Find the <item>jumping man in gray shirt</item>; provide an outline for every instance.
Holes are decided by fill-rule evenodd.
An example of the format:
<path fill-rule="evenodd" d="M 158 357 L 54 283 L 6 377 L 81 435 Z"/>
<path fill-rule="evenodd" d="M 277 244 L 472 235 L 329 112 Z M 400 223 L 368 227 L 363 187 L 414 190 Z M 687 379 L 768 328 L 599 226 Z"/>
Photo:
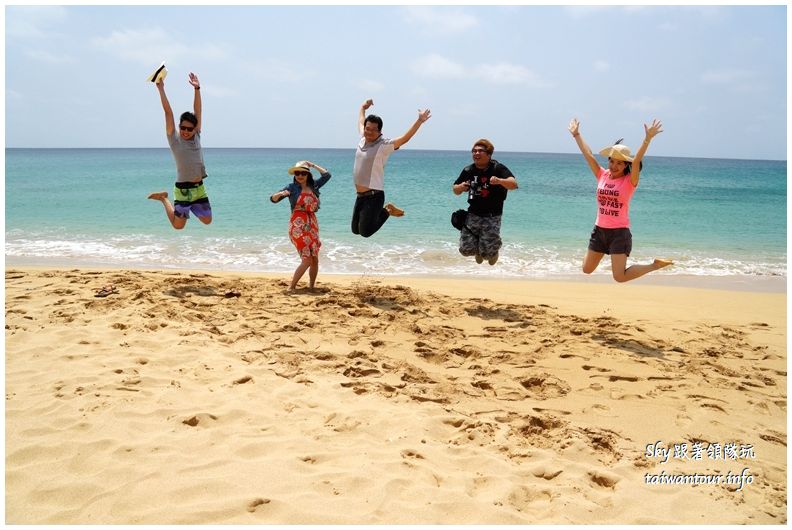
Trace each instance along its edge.
<path fill-rule="evenodd" d="M 404 216 L 404 211 L 390 203 L 384 204 L 384 166 L 389 156 L 412 138 L 422 124 L 430 118 L 430 109 L 419 110 L 417 120 L 403 136 L 393 139 L 384 138 L 381 132 L 383 123 L 381 117 L 374 115 L 366 116 L 365 111 L 373 105 L 373 100 L 368 99 L 361 105 L 358 122 L 359 132 L 362 137 L 357 147 L 353 173 L 357 196 L 353 212 L 351 228 L 353 233 L 365 237 L 369 237 L 379 230 L 390 216 L 399 217 Z"/>
<path fill-rule="evenodd" d="M 148 196 L 149 199 L 161 201 L 168 219 L 173 227 L 178 230 L 184 228 L 191 211 L 203 224 L 210 224 L 212 220 L 212 210 L 203 183 L 206 174 L 200 141 L 202 104 L 201 106 L 200 83 L 195 73 L 190 73 L 188 82 L 194 87 L 194 99 L 193 112 L 185 112 L 180 116 L 179 131 L 176 131 L 173 112 L 165 93 L 163 79 L 156 83 L 165 115 L 166 135 L 177 166 L 177 177 L 174 190 L 174 205 L 170 203 L 167 191 L 153 193 Z"/>

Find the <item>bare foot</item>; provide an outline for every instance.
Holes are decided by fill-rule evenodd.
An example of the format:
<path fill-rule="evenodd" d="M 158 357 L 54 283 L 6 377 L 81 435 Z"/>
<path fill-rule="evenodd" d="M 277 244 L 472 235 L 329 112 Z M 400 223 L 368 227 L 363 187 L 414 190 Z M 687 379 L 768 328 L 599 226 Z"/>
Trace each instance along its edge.
<path fill-rule="evenodd" d="M 160 192 L 149 194 L 148 199 L 156 200 L 160 200 L 160 201 L 167 198 L 168 196 L 168 192 L 166 191 L 162 191 L 164 192 Z"/>
<path fill-rule="evenodd" d="M 669 266 L 673 264 L 672 260 L 657 258 L 654 261 L 653 265 L 655 266 L 656 270 L 659 269 Z"/>
<path fill-rule="evenodd" d="M 404 211 L 391 203 L 385 204 L 385 208 L 391 216 L 397 217 L 401 217 L 404 216 Z"/>

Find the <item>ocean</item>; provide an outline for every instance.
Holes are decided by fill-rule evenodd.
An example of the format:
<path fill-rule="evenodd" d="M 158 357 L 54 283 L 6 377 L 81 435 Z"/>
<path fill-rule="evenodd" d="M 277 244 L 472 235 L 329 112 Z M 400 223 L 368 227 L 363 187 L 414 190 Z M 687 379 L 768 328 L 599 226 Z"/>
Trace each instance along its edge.
<path fill-rule="evenodd" d="M 402 150 L 390 157 L 385 174 L 386 199 L 407 211 L 403 218 L 391 218 L 378 233 L 367 239 L 352 234 L 349 226 L 356 193 L 351 178 L 355 149 L 243 149 L 205 148 L 206 188 L 212 204 L 214 221 L 206 227 L 193 217 L 182 232 L 171 229 L 160 203 L 147 199 L 148 193 L 166 190 L 172 196 L 175 166 L 169 149 L 5 149 L 6 265 L 29 265 L 218 270 L 248 272 L 292 272 L 299 260 L 286 232 L 290 213 L 287 200 L 273 205 L 268 198 L 292 179 L 285 171 L 297 160 L 308 159 L 330 170 L 333 177 L 321 191 L 321 208 L 318 214 L 322 244 L 319 273 L 557 279 L 581 276 L 580 267 L 595 218 L 595 180 L 581 154 L 496 152 L 494 157 L 513 171 L 521 187 L 508 193 L 502 223 L 503 246 L 497 266 L 479 265 L 457 253 L 459 232 L 450 225 L 451 212 L 467 206 L 466 195 L 454 196 L 450 187 L 464 166 L 471 162 L 469 151 Z M 753 278 L 786 276 L 786 161 L 703 159 L 647 156 L 630 212 L 634 248 L 628 263 L 650 262 L 654 257 L 672 258 L 676 265 L 653 274 Z M 610 276 L 610 263 L 606 256 L 595 275 Z"/>

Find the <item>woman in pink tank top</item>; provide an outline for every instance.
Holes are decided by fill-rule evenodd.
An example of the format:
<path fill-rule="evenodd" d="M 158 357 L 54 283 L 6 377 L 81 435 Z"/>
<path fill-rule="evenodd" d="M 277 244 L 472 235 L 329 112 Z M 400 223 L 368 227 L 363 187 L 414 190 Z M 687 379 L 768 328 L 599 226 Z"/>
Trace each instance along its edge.
<path fill-rule="evenodd" d="M 600 151 L 601 155 L 608 157 L 608 169 L 601 167 L 579 132 L 580 124 L 577 119 L 572 119 L 569 125 L 569 130 L 597 180 L 597 197 L 598 207 L 596 223 L 590 237 L 589 245 L 582 267 L 584 273 L 589 274 L 595 270 L 605 254 L 610 254 L 613 278 L 618 282 L 626 282 L 672 264 L 671 260 L 657 258 L 651 264 L 627 266 L 627 259 L 632 249 L 632 237 L 629 227 L 629 205 L 633 194 L 638 185 L 643 158 L 652 139 L 662 131 L 662 123 L 655 119 L 650 126 L 645 124 L 645 138 L 634 158 L 629 148 L 619 142 Z"/>

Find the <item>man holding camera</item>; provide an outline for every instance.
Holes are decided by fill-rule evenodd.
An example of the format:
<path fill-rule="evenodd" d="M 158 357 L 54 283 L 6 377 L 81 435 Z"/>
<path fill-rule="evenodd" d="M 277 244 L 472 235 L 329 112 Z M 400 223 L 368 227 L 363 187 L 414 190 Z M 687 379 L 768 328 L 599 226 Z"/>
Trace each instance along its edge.
<path fill-rule="evenodd" d="M 508 191 L 519 188 L 516 179 L 509 169 L 492 158 L 494 147 L 488 139 L 478 139 L 472 147 L 472 164 L 464 168 L 452 187 L 453 192 L 457 195 L 467 191 L 469 207 L 465 226 L 461 229 L 459 251 L 464 256 L 475 256 L 476 262 L 480 264 L 486 259 L 491 266 L 497 262 L 502 244 L 500 233 L 503 203 L 506 199 Z"/>

